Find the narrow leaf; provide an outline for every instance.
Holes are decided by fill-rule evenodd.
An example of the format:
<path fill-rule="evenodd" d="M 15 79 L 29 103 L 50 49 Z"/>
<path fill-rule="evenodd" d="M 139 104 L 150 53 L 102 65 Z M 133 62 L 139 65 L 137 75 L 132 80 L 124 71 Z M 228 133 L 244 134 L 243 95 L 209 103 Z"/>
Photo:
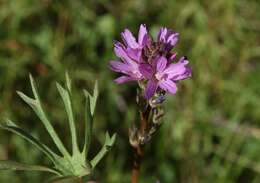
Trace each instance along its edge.
<path fill-rule="evenodd" d="M 58 136 L 55 130 L 51 124 L 45 113 L 42 108 L 40 101 L 35 85 L 35 83 L 32 76 L 30 74 L 30 81 L 32 89 L 34 96 L 35 99 L 33 99 L 27 96 L 21 92 L 17 92 L 20 97 L 29 105 L 31 106 L 31 107 L 37 115 L 44 125 L 46 129 L 52 138 L 54 142 L 60 151 L 63 155 L 69 157 L 69 154 Z"/>
<path fill-rule="evenodd" d="M 90 104 L 90 99 L 88 93 L 87 94 L 84 90 L 85 98 L 86 98 L 85 111 L 85 140 L 83 150 L 83 154 L 87 155 L 88 153 L 89 147 L 91 142 L 91 138 L 93 125 L 93 116 L 91 115 Z"/>
<path fill-rule="evenodd" d="M 99 82 L 95 81 L 94 91 L 93 92 L 93 96 L 92 96 L 90 101 L 91 103 L 90 102 L 91 106 L 91 114 L 94 115 L 94 113 L 95 109 L 98 96 L 98 83 Z"/>
<path fill-rule="evenodd" d="M 55 163 L 55 159 L 59 156 L 56 154 L 51 150 L 44 144 L 42 143 L 37 139 L 16 125 L 16 124 L 9 120 L 8 119 L 6 124 L 0 124 L 0 128 L 7 130 L 16 134 L 23 138 L 35 146 L 41 151 L 54 163 Z"/>
<path fill-rule="evenodd" d="M 12 161 L 4 160 L 0 160 L 0 170 L 6 170 L 23 171 L 41 171 L 50 172 L 55 174 L 60 175 L 60 173 L 53 169 L 43 166 L 36 165 L 32 165 L 21 163 L 16 162 Z"/>
<path fill-rule="evenodd" d="M 72 84 L 71 79 L 69 76 L 68 72 L 67 71 L 65 75 L 66 79 L 66 85 L 69 92 L 71 93 L 72 89 L 71 84 L 72 86 L 71 82 Z"/>
<path fill-rule="evenodd" d="M 37 106 L 37 100 L 34 99 L 27 96 L 23 93 L 19 91 L 17 91 L 17 94 L 29 105 L 30 105 L 31 108 L 33 108 L 33 110 L 36 110 Z"/>
<path fill-rule="evenodd" d="M 30 81 L 30 82 L 33 93 L 34 96 L 37 101 L 41 101 L 40 100 L 36 87 L 35 82 L 31 74 L 29 75 Z"/>
<path fill-rule="evenodd" d="M 68 116 L 70 129 L 71 134 L 72 138 L 72 144 L 73 154 L 77 153 L 79 152 L 77 140 L 77 137 L 75 124 L 74 117 L 72 109 L 72 106 L 69 94 L 69 92 L 65 89 L 58 83 L 56 83 L 57 88 L 62 98 L 63 102 L 64 103 L 66 112 Z"/>
<path fill-rule="evenodd" d="M 107 149 L 110 150 L 109 148 L 110 148 L 114 145 L 116 138 L 116 134 L 115 133 L 110 137 L 108 132 L 106 132 L 106 136 L 105 143 Z"/>
<path fill-rule="evenodd" d="M 93 93 L 93 97 L 87 90 L 83 90 L 83 91 L 85 95 L 86 101 L 86 105 L 85 109 L 86 109 L 85 113 L 86 117 L 85 122 L 85 142 L 84 144 L 83 153 L 87 154 L 90 145 L 92 132 L 93 123 L 94 113 L 96 105 L 98 94 L 98 84 L 96 80 Z"/>
<path fill-rule="evenodd" d="M 107 131 L 106 133 L 106 137 L 105 142 L 102 148 L 96 156 L 91 161 L 92 168 L 94 169 L 95 167 L 99 162 L 106 154 L 111 148 L 115 142 L 116 136 L 116 134 L 113 134 L 111 138 L 108 133 Z"/>
<path fill-rule="evenodd" d="M 91 114 L 93 117 L 95 110 L 96 104 L 98 96 L 98 83 L 96 80 L 94 88 L 93 95 L 92 95 L 86 90 L 84 90 L 85 95 L 88 95 L 90 100 L 90 106 Z"/>

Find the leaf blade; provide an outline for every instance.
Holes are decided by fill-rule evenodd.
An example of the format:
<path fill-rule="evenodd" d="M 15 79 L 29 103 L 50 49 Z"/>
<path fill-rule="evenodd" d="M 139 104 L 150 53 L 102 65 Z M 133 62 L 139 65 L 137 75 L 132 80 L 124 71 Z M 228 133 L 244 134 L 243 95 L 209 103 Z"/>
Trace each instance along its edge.
<path fill-rule="evenodd" d="M 100 161 L 107 153 L 111 148 L 114 144 L 116 139 L 116 134 L 114 134 L 110 137 L 107 131 L 106 134 L 105 142 L 103 146 L 96 156 L 92 159 L 90 163 L 91 163 L 92 168 L 94 169 L 96 166 Z"/>
<path fill-rule="evenodd" d="M 59 175 L 61 174 L 57 171 L 48 167 L 37 165 L 31 165 L 17 162 L 13 161 L 5 160 L 0 160 L 0 170 L 5 170 L 22 171 L 41 171 L 53 173 Z"/>
<path fill-rule="evenodd" d="M 89 147 L 91 142 L 91 138 L 93 125 L 93 116 L 91 115 L 90 100 L 88 93 L 84 90 L 85 98 L 86 98 L 85 111 L 85 140 L 83 150 L 83 154 L 87 155 L 88 153 Z"/>
<path fill-rule="evenodd" d="M 72 138 L 72 144 L 73 154 L 75 154 L 79 152 L 77 138 L 75 123 L 74 116 L 72 108 L 71 100 L 70 97 L 69 92 L 58 83 L 56 83 L 56 86 L 59 92 L 65 106 L 65 108 L 69 121 L 69 125 Z"/>
<path fill-rule="evenodd" d="M 10 120 L 8 120 L 7 119 L 6 124 L 0 124 L 0 128 L 1 128 L 8 131 L 12 132 L 23 138 L 32 144 L 45 154 L 54 164 L 55 162 L 56 157 L 60 157 L 50 149 L 44 144 L 27 132 L 18 126 Z"/>
<path fill-rule="evenodd" d="M 65 75 L 66 81 L 66 86 L 69 92 L 71 93 L 72 91 L 72 82 L 70 77 L 67 71 Z"/>
<path fill-rule="evenodd" d="M 31 98 L 27 96 L 23 93 L 19 91 L 17 92 L 20 97 L 32 108 L 39 118 L 44 125 L 49 134 L 61 153 L 65 156 L 68 157 L 70 156 L 68 152 L 63 144 L 60 139 L 55 130 L 50 122 L 41 105 L 40 99 L 37 91 L 33 77 L 30 74 L 30 80 L 31 86 L 33 93 L 35 99 Z"/>
<path fill-rule="evenodd" d="M 91 113 L 93 117 L 95 111 L 97 99 L 98 97 L 98 83 L 99 82 L 95 81 L 95 85 L 94 88 L 92 97 L 89 93 L 90 99 L 90 101 Z"/>

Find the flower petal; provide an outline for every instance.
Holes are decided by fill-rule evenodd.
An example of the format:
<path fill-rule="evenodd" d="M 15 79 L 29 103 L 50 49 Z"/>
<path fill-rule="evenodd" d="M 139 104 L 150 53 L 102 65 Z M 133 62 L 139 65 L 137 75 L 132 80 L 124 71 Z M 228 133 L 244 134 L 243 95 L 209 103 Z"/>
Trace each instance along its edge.
<path fill-rule="evenodd" d="M 190 67 L 186 66 L 186 71 L 182 74 L 172 78 L 172 80 L 176 81 L 181 80 L 187 79 L 187 78 L 191 77 L 192 73 L 192 69 Z"/>
<path fill-rule="evenodd" d="M 165 49 L 166 51 L 170 51 L 176 44 L 178 40 L 178 36 L 179 34 L 174 32 L 173 30 L 165 28 L 161 28 L 157 36 L 157 41 L 163 43 L 165 45 Z"/>
<path fill-rule="evenodd" d="M 165 28 L 161 28 L 157 36 L 157 41 L 160 42 L 166 42 L 167 29 Z"/>
<path fill-rule="evenodd" d="M 138 49 L 127 48 L 127 53 L 131 59 L 132 59 L 138 63 L 142 62 L 141 61 L 141 58 L 142 50 Z"/>
<path fill-rule="evenodd" d="M 122 58 L 124 58 L 126 55 L 125 48 L 123 44 L 119 42 L 115 42 L 114 47 L 114 51 L 117 57 Z"/>
<path fill-rule="evenodd" d="M 123 84 L 123 83 L 131 81 L 136 80 L 135 78 L 126 76 L 123 76 L 119 77 L 113 81 L 116 82 L 118 84 Z"/>
<path fill-rule="evenodd" d="M 163 56 L 162 56 L 158 58 L 156 64 L 156 65 L 157 72 L 163 72 L 163 71 L 165 68 L 167 64 L 167 59 Z"/>
<path fill-rule="evenodd" d="M 185 73 L 187 69 L 187 66 L 186 65 L 190 62 L 184 57 L 182 57 L 177 63 L 171 64 L 164 70 L 164 73 L 167 74 L 169 79 L 171 79 L 179 75 L 181 75 Z"/>
<path fill-rule="evenodd" d="M 177 55 L 177 53 L 173 53 L 169 58 L 169 62 L 173 62 Z"/>
<path fill-rule="evenodd" d="M 122 38 L 127 45 L 128 46 L 131 48 L 135 49 L 139 48 L 139 44 L 137 43 L 135 38 L 131 32 L 127 29 L 125 29 L 125 31 L 121 33 L 122 37 Z"/>
<path fill-rule="evenodd" d="M 121 58 L 123 61 L 128 63 L 129 64 L 130 64 L 135 61 L 131 60 L 128 55 L 126 49 L 122 43 L 118 42 L 117 41 L 114 45 L 114 51 L 117 57 Z"/>
<path fill-rule="evenodd" d="M 147 64 L 140 64 L 139 67 L 140 73 L 147 79 L 153 78 L 152 77 L 154 73 L 154 71 L 151 65 Z"/>
<path fill-rule="evenodd" d="M 176 33 L 172 33 L 168 38 L 167 41 L 173 48 L 175 46 L 178 40 L 178 35 L 180 34 Z"/>
<path fill-rule="evenodd" d="M 148 32 L 145 24 L 141 24 L 140 27 L 138 37 L 138 41 L 139 45 L 144 45 L 145 44 L 145 40 L 147 36 Z"/>
<path fill-rule="evenodd" d="M 167 92 L 172 93 L 170 94 L 175 94 L 177 91 L 177 87 L 175 83 L 173 81 L 169 80 L 164 80 L 159 82 L 159 87 Z"/>
<path fill-rule="evenodd" d="M 110 61 L 109 66 L 110 64 L 110 69 L 116 72 L 120 72 L 122 73 L 129 74 L 131 72 L 132 68 L 127 64 L 117 61 Z"/>
<path fill-rule="evenodd" d="M 145 97 L 146 99 L 150 99 L 155 93 L 158 87 L 158 82 L 154 80 L 149 80 L 146 86 L 144 93 L 145 93 Z"/>

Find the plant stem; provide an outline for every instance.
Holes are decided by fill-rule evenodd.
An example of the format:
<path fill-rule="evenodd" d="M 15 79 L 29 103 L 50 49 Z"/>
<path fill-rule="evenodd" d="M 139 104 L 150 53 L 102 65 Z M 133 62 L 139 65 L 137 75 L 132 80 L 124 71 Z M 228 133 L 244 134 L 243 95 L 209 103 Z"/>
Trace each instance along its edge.
<path fill-rule="evenodd" d="M 138 147 L 134 149 L 134 158 L 132 172 L 132 181 L 130 182 L 134 183 L 138 183 L 138 179 L 140 174 L 141 162 L 144 154 L 144 150 L 143 147 L 138 146 Z"/>
<path fill-rule="evenodd" d="M 137 146 L 132 148 L 134 148 L 134 154 L 133 163 L 132 174 L 131 183 L 138 183 L 138 179 L 140 174 L 140 172 L 142 160 L 144 156 L 144 144 L 143 144 L 139 142 Z M 148 120 L 151 109 L 151 108 L 152 107 L 148 106 L 145 111 L 141 111 L 140 114 L 141 117 L 140 122 L 139 134 L 140 134 L 142 138 L 146 138 L 147 134 L 147 129 L 149 128 L 149 124 Z"/>

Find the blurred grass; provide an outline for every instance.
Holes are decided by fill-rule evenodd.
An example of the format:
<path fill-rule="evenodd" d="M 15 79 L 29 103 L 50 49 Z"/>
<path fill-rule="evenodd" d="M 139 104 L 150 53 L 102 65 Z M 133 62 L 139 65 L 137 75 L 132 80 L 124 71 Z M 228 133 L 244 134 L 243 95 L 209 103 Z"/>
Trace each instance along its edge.
<path fill-rule="evenodd" d="M 56 91 L 54 80 L 64 81 L 64 71 L 68 69 L 75 81 L 74 102 L 78 116 L 78 128 L 83 126 L 83 97 L 79 89 L 92 87 L 94 80 L 98 78 L 101 92 L 95 123 L 96 132 L 92 152 L 93 155 L 101 146 L 100 141 L 104 139 L 105 128 L 118 133 L 119 137 L 113 150 L 97 168 L 93 178 L 105 183 L 130 182 L 130 157 L 132 153 L 127 138 L 129 124 L 137 117 L 134 101 L 135 85 L 116 86 L 112 81 L 116 74 L 109 71 L 107 65 L 108 61 L 113 58 L 112 41 L 120 39 L 120 31 L 127 27 L 136 32 L 140 23 L 146 23 L 153 34 L 162 26 L 167 26 L 180 33 L 180 40 L 176 50 L 181 55 L 187 55 L 193 68 L 193 78 L 181 83 L 177 95 L 168 98 L 165 108 L 166 112 L 165 122 L 155 140 L 147 150 L 147 155 L 143 169 L 141 182 L 155 182 L 158 178 L 162 183 L 177 182 L 219 182 L 223 183 L 240 182 L 249 182 L 256 183 L 260 181 L 260 61 L 260 2 L 256 0 L 218 0 L 214 1 L 200 0 L 187 1 L 167 0 L 76 0 L 72 1 L 42 0 L 0 0 L 0 117 L 9 117 L 49 144 L 53 144 L 35 115 L 17 96 L 15 90 L 21 90 L 30 95 L 28 76 L 29 71 L 35 76 L 45 106 L 60 134 L 65 140 L 70 138 L 68 129 L 64 129 L 66 117 Z M 0 131 L 0 159 L 11 159 L 31 163 L 50 163 L 36 150 L 15 135 Z M 32 182 L 41 182 L 50 175 L 39 173 L 8 172 L 0 172 L 0 182 L 12 181 L 13 183 Z"/>

